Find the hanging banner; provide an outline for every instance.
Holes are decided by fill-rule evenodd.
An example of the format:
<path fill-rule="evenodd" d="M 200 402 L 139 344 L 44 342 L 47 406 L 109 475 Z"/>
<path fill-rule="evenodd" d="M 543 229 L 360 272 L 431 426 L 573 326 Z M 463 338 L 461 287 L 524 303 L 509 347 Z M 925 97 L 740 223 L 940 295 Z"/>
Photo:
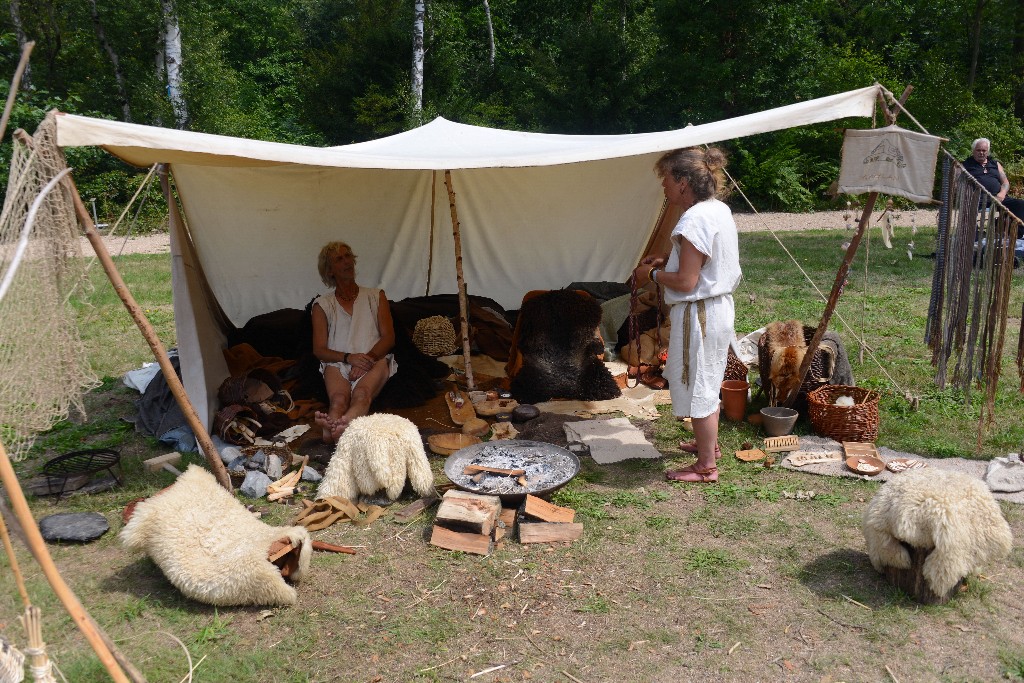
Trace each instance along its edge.
<path fill-rule="evenodd" d="M 941 138 L 907 130 L 895 125 L 876 129 L 847 129 L 844 140 L 841 171 L 838 185 L 839 191 L 848 194 L 859 194 L 871 192 L 902 196 L 916 202 L 928 202 L 932 200 L 937 156 Z"/>

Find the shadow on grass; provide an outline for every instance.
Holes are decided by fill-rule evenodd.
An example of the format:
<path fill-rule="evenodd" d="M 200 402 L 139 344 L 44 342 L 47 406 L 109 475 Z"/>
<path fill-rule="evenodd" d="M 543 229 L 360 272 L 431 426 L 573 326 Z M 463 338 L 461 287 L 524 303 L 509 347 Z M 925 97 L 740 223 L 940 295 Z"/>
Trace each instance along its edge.
<path fill-rule="evenodd" d="M 906 595 L 886 582 L 882 576 L 873 568 L 866 552 L 843 548 L 819 556 L 804 566 L 799 572 L 797 578 L 803 585 L 823 599 L 840 599 L 848 598 L 864 604 L 873 609 L 908 605 L 908 599 Z"/>

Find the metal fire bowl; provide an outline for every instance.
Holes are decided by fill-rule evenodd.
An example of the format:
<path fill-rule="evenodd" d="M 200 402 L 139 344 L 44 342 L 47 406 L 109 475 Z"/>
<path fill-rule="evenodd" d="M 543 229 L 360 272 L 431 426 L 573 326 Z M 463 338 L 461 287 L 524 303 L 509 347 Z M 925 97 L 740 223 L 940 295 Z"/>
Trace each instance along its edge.
<path fill-rule="evenodd" d="M 523 501 L 527 494 L 542 497 L 554 492 L 572 480 L 580 470 L 580 461 L 575 454 L 566 449 L 549 443 L 527 440 L 510 439 L 486 442 L 465 447 L 451 454 L 445 461 L 444 470 L 447 477 L 460 489 L 482 495 L 497 495 L 503 502 L 517 505 Z M 477 485 L 468 475 L 462 474 L 465 467 L 478 459 L 486 459 L 488 453 L 498 450 L 507 451 L 522 451 L 524 463 L 529 456 L 535 460 L 538 456 L 555 467 L 564 468 L 564 475 L 561 480 L 538 488 L 515 486 L 516 490 L 509 492 L 496 492 L 488 488 Z"/>

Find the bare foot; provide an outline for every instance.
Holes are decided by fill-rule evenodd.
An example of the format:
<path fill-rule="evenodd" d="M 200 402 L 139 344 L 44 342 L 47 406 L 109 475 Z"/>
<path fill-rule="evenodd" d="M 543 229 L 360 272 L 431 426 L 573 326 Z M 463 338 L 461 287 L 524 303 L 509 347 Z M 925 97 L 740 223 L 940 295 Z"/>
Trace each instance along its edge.
<path fill-rule="evenodd" d="M 333 418 L 329 415 L 318 411 L 314 413 L 314 423 L 322 428 L 322 440 L 326 443 L 331 443 L 336 442 L 338 436 L 333 434 L 338 421 Z"/>
<path fill-rule="evenodd" d="M 335 442 L 340 438 L 348 426 L 350 421 L 344 417 L 332 421 L 330 433 L 332 441 Z"/>

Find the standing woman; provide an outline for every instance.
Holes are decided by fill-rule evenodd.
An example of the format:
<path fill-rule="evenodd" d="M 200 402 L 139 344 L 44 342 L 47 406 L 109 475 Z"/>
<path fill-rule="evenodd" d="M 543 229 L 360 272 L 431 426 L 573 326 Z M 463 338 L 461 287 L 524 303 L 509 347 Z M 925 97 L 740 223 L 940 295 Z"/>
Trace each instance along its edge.
<path fill-rule="evenodd" d="M 353 419 L 368 414 L 371 402 L 380 392 L 386 382 L 397 370 L 397 365 L 391 353 L 395 340 L 393 323 L 386 297 L 383 290 L 359 286 L 355 281 L 356 256 L 347 243 L 336 241 L 325 245 L 318 255 L 318 271 L 324 283 L 333 288 L 316 299 L 312 307 L 313 353 L 321 362 L 320 366 L 329 398 L 328 413 L 315 412 L 314 422 L 322 428 L 324 442 L 335 442 Z"/>
<path fill-rule="evenodd" d="M 706 483 L 718 481 L 716 461 L 718 456 L 719 393 L 724 376 L 729 346 L 734 337 L 734 307 L 732 293 L 741 279 L 736 226 L 729 208 L 715 197 L 724 189 L 725 156 L 720 149 L 691 147 L 668 152 L 661 157 L 655 167 L 668 202 L 681 208 L 683 213 L 671 235 L 672 249 L 668 255 L 644 257 L 635 272 L 636 282 L 641 285 L 651 280 L 664 287 L 665 302 L 672 305 L 669 349 L 664 375 L 668 380 L 674 414 L 679 417 L 690 416 L 697 446 L 683 445 L 684 449 L 697 451 L 697 461 L 691 466 L 665 472 L 671 481 Z"/>

